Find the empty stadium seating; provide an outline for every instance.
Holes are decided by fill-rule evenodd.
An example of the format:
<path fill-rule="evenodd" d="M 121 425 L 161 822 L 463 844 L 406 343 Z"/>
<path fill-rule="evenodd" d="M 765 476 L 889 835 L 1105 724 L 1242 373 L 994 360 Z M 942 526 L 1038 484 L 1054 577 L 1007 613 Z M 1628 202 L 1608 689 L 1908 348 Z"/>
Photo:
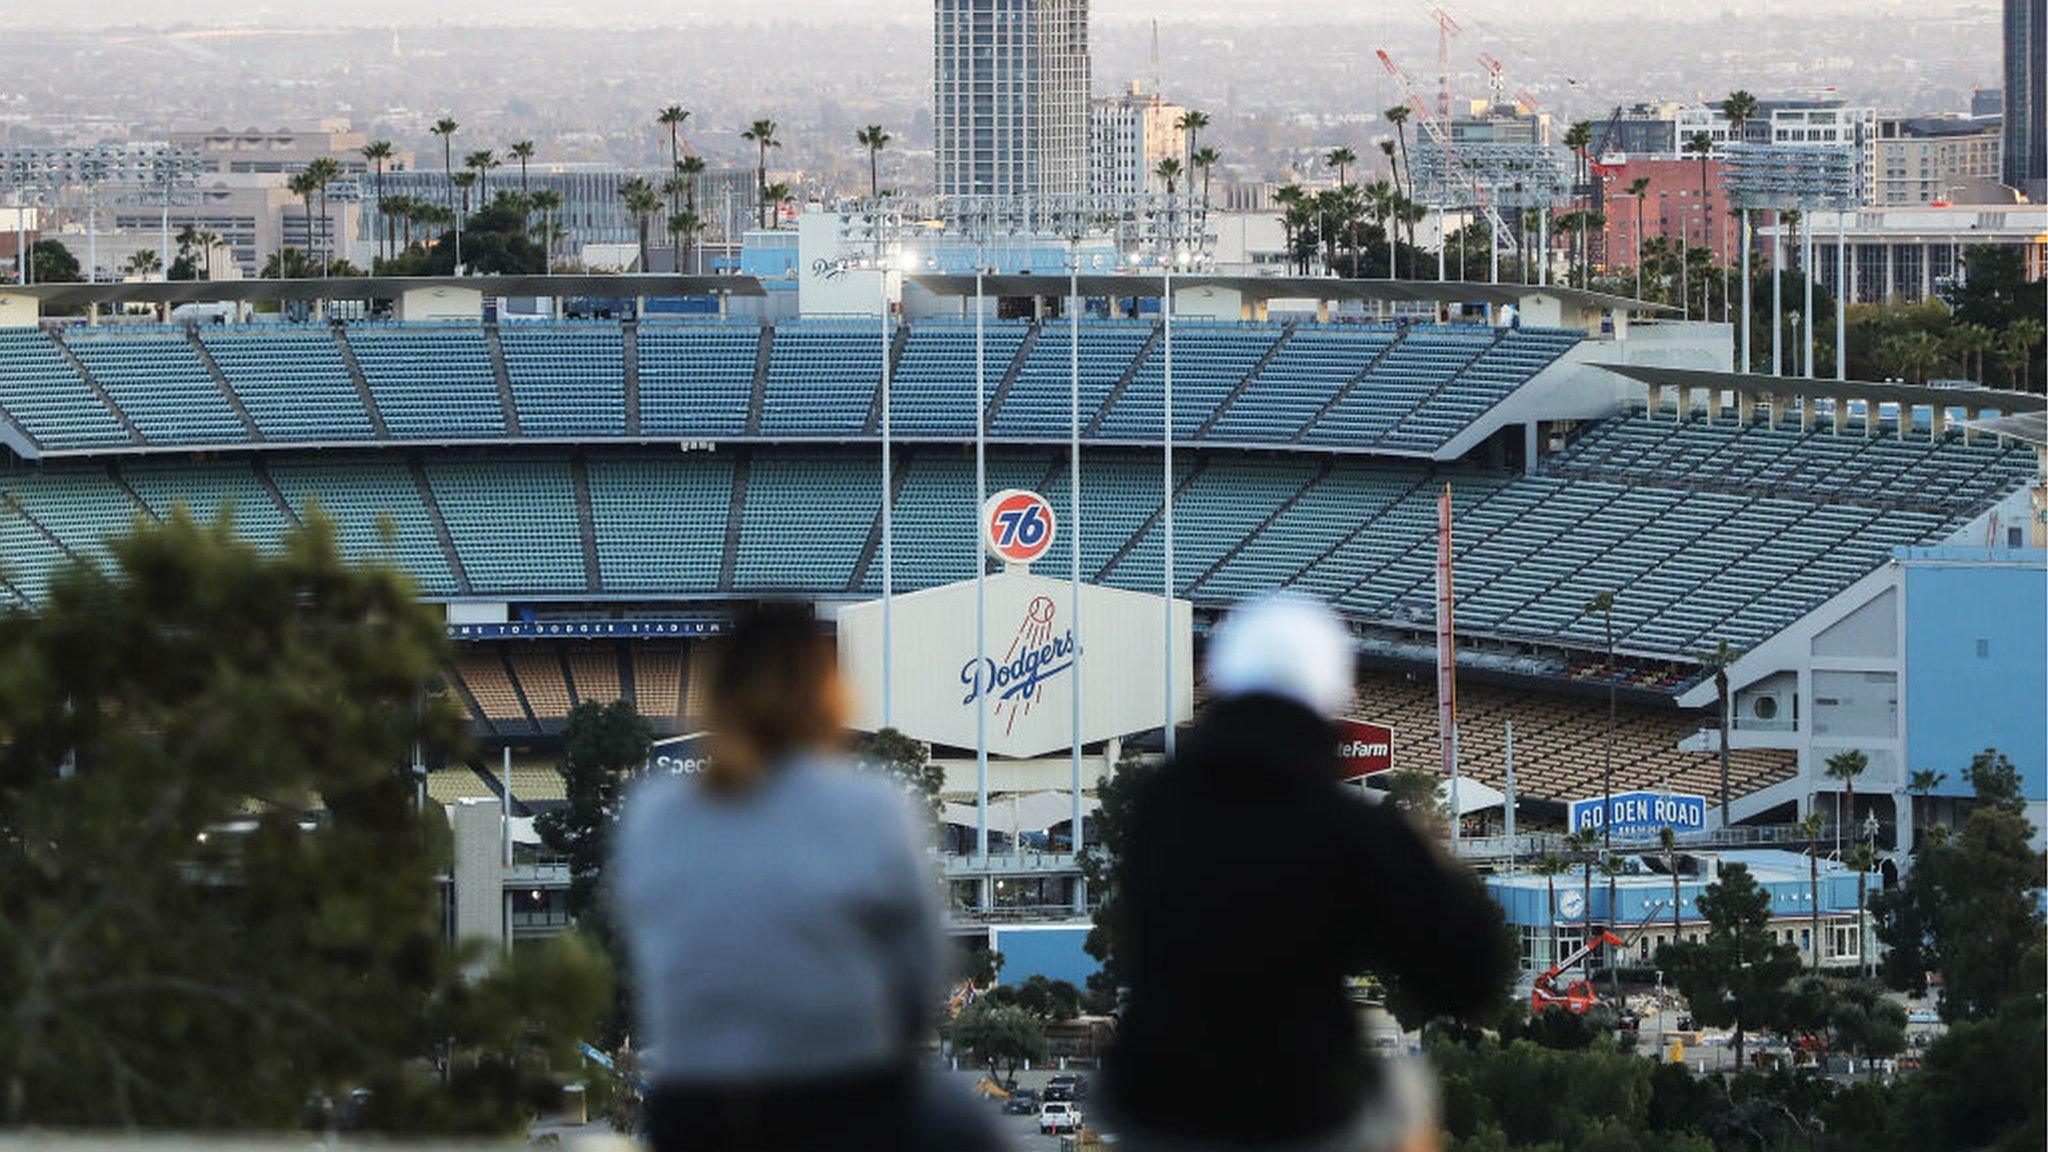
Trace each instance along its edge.
<path fill-rule="evenodd" d="M 754 321 L 532 322 L 491 327 L 442 323 L 266 324 L 191 329 L 123 324 L 70 330 L 59 339 L 26 328 L 0 332 L 0 412 L 32 438 L 34 451 L 57 453 L 128 444 L 139 434 L 141 449 L 248 444 L 349 444 L 375 440 L 498 441 L 510 436 L 602 442 L 627 436 L 686 439 L 850 439 L 876 436 L 883 335 L 879 321 L 821 319 L 777 322 L 762 361 L 763 327 Z M 1497 331 L 1472 325 L 1244 324 L 1189 320 L 1174 325 L 1175 435 L 1227 444 L 1307 444 L 1335 449 L 1430 453 L 1539 372 L 1580 337 L 1556 330 Z M 983 381 L 993 437 L 1026 441 L 1063 441 L 1072 427 L 1074 347 L 1066 324 L 987 321 Z M 1079 336 L 1080 414 L 1085 436 L 1106 442 L 1150 443 L 1160 438 L 1167 354 L 1161 326 L 1152 320 L 1088 320 Z M 891 417 L 895 433 L 906 439 L 965 439 L 973 433 L 974 327 L 959 318 L 920 318 L 897 329 Z M 63 357 L 61 347 L 74 351 L 90 379 Z"/>

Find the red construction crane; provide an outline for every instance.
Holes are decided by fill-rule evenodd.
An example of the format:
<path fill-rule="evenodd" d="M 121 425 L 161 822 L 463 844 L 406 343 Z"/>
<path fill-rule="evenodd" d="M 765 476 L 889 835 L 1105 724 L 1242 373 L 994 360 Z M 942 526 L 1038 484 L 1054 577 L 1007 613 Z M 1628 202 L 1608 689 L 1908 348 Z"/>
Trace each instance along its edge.
<path fill-rule="evenodd" d="M 1431 11 L 1439 31 L 1439 71 L 1438 78 L 1437 115 L 1447 120 L 1451 114 L 1450 87 L 1450 38 L 1462 34 L 1463 29 L 1453 17 L 1440 5 Z"/>

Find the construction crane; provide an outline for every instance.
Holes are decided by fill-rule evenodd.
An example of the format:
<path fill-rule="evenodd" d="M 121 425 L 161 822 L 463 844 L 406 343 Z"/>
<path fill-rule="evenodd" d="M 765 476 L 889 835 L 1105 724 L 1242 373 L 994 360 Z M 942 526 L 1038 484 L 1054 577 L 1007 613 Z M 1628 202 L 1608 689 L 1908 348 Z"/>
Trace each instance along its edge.
<path fill-rule="evenodd" d="M 1446 183 L 1451 182 L 1447 172 L 1465 170 L 1466 166 L 1453 145 L 1447 106 L 1441 113 L 1432 110 L 1424 99 L 1416 82 L 1391 56 L 1385 49 L 1376 49 L 1376 55 L 1385 70 L 1400 83 L 1410 108 L 1414 110 L 1419 127 L 1435 146 L 1443 152 L 1447 175 Z M 1475 205 L 1488 222 L 1492 242 L 1498 250 L 1504 238 L 1510 234 L 1509 227 L 1492 202 L 1490 191 L 1473 182 L 1471 188 Z M 1447 92 L 1439 94 L 1444 96 L 1447 105 Z"/>
<path fill-rule="evenodd" d="M 1489 75 L 1489 88 L 1492 93 L 1491 105 L 1505 104 L 1507 80 L 1505 66 L 1492 53 L 1480 52 L 1476 58 Z M 1520 87 L 1514 94 L 1515 103 L 1526 113 L 1532 115 L 1541 109 L 1541 103 L 1527 87 Z"/>
<path fill-rule="evenodd" d="M 1439 71 L 1438 75 L 1437 116 L 1448 120 L 1451 114 L 1450 85 L 1450 39 L 1463 33 L 1463 28 L 1441 5 L 1432 9 L 1432 16 L 1439 29 Z"/>

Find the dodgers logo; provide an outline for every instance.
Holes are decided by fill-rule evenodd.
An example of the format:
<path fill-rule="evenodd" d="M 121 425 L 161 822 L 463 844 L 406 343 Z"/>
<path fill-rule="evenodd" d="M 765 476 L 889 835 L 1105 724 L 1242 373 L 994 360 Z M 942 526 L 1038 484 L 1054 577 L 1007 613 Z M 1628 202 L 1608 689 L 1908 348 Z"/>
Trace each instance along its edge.
<path fill-rule="evenodd" d="M 1028 714 L 1040 699 L 1043 682 L 1072 668 L 1078 650 L 1071 628 L 1055 634 L 1056 605 L 1050 597 L 1036 596 L 1029 603 L 1017 633 L 1000 659 L 990 656 L 977 670 L 977 660 L 970 658 L 963 666 L 959 680 L 966 689 L 962 705 L 972 705 L 985 690 L 989 693 L 991 714 L 1004 725 L 1005 735 L 1011 732 L 1020 717 Z"/>

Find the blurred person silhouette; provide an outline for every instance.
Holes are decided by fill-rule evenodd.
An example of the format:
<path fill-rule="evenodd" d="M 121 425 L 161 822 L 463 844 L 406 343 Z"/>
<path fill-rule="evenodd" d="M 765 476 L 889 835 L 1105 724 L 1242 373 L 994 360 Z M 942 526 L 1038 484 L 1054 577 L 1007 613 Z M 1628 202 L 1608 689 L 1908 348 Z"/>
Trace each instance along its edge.
<path fill-rule="evenodd" d="M 843 752 L 847 703 L 832 647 L 805 609 L 770 603 L 743 614 L 719 646 L 708 687 L 713 756 L 698 776 L 650 776 L 635 787 L 625 806 L 614 849 L 615 901 L 635 978 L 637 1039 L 651 1087 L 643 1108 L 647 1136 L 655 1152 L 834 1148 L 989 1148 L 988 1124 L 917 1069 L 927 1032 L 942 1000 L 944 952 L 934 878 L 924 856 L 929 825 L 894 784 L 855 770 Z"/>
<path fill-rule="evenodd" d="M 1374 804 L 1338 782 L 1336 716 L 1353 704 L 1354 656 L 1349 634 L 1330 610 L 1306 598 L 1276 597 L 1251 603 L 1228 618 L 1208 646 L 1206 673 L 1214 698 L 1171 762 L 1137 790 L 1115 872 L 1122 923 L 1117 960 L 1129 997 L 1106 1072 L 1107 1102 L 1125 1144 L 1147 1150 L 1270 1148 L 1342 1152 L 1431 1148 L 1438 1144 L 1434 1084 L 1415 1060 L 1376 1058 L 1365 1051 L 1346 978 L 1370 971 L 1397 982 L 1403 995 L 1431 1014 L 1469 1015 L 1504 1002 L 1513 962 L 1509 940 L 1476 877 L 1447 860 L 1399 811 Z"/>

